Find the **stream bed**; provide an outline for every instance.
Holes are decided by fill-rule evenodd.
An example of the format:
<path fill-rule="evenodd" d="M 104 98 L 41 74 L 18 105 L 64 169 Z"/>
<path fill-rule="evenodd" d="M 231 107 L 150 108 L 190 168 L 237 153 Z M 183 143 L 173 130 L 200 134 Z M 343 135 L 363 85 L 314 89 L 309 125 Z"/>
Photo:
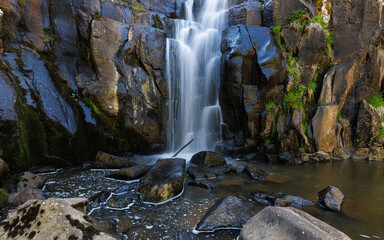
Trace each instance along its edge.
<path fill-rule="evenodd" d="M 105 205 L 93 210 L 90 215 L 95 218 L 109 222 L 121 233 L 122 239 L 236 239 L 240 230 L 221 230 L 210 233 L 202 233 L 196 234 L 193 229 L 209 208 L 220 198 L 231 195 L 247 201 L 252 201 L 252 193 L 259 191 L 270 192 L 281 192 L 298 196 L 308 199 L 313 202 L 317 202 L 317 193 L 329 185 L 337 186 L 345 196 L 343 205 L 339 214 L 322 210 L 317 205 L 303 208 L 303 210 L 342 231 L 353 239 L 384 239 L 384 162 L 352 161 L 353 160 L 294 166 L 287 166 L 262 163 L 250 163 L 272 174 L 273 181 L 263 182 L 251 180 L 242 174 L 234 175 L 225 175 L 208 180 L 214 187 L 209 190 L 187 185 L 192 180 L 188 175 L 181 196 L 161 205 L 143 204 L 136 191 L 139 182 L 120 181 L 104 177 L 115 170 L 98 170 L 86 168 L 67 169 L 43 176 L 49 181 L 44 188 L 47 197 L 89 197 L 102 191 L 110 190 L 114 192 L 114 196 L 122 194 L 130 194 L 133 200 L 125 209 L 114 209 Z M 136 161 L 144 164 L 155 163 L 160 156 L 147 156 L 143 157 L 136 157 Z M 239 174 L 247 162 L 227 159 L 228 163 L 236 167 Z M 257 203 L 253 209 L 254 215 L 266 206 Z M 115 192 L 119 188 L 124 188 L 125 192 Z M 184 156 L 188 161 L 191 156 Z"/>

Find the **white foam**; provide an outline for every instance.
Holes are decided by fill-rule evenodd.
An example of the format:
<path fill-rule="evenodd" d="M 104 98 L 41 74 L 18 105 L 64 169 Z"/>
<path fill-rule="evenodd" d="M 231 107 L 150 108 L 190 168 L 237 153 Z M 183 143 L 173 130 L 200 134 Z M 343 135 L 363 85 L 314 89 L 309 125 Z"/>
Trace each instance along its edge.
<path fill-rule="evenodd" d="M 192 231 L 192 233 L 196 234 L 203 233 L 212 233 L 219 230 L 241 230 L 241 228 L 237 227 L 220 228 L 215 229 L 211 231 L 200 231 L 196 230 L 196 225 L 195 227 Z"/>

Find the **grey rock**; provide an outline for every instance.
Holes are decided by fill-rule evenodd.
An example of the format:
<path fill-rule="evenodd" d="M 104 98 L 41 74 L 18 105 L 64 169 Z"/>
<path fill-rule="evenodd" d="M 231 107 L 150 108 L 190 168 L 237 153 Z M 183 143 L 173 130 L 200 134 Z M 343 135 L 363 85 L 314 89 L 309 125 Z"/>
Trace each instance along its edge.
<path fill-rule="evenodd" d="M 214 152 L 206 151 L 202 151 L 192 156 L 190 163 L 194 164 L 200 167 L 205 168 L 215 167 L 222 166 L 226 165 L 227 163 L 223 156 L 220 155 Z"/>
<path fill-rule="evenodd" d="M 321 240 L 325 239 L 350 240 L 348 236 L 329 225 L 298 209 L 290 207 L 267 207 L 253 217 L 245 224 L 240 233 L 239 240 L 260 240 L 265 239 L 276 240 L 280 239 L 295 240 L 301 240 L 312 239 Z"/>
<path fill-rule="evenodd" d="M 320 206 L 328 210 L 339 212 L 341 211 L 341 206 L 343 202 L 344 196 L 342 192 L 337 188 L 333 186 L 328 186 L 328 187 L 324 189 L 318 193 L 318 201 Z"/>
<path fill-rule="evenodd" d="M 136 166 L 132 166 L 134 167 L 120 169 L 120 170 L 109 175 L 107 175 L 107 177 L 122 180 L 133 180 L 138 179 L 142 177 L 149 172 L 152 167 L 151 165 L 138 165 Z"/>

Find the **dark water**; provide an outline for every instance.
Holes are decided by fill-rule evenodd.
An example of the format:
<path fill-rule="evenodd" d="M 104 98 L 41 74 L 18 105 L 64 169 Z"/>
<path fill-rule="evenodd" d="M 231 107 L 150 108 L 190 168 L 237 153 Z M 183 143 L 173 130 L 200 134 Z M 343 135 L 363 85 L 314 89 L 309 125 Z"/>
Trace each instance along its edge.
<path fill-rule="evenodd" d="M 316 203 L 318 192 L 329 185 L 337 186 L 346 196 L 340 214 L 325 211 L 315 206 L 303 209 L 314 216 L 326 222 L 347 234 L 353 239 L 384 239 L 384 162 L 350 161 L 337 161 L 322 164 L 294 166 L 286 166 L 257 163 L 253 163 L 268 172 L 272 173 L 271 180 L 274 182 L 257 182 L 241 176 L 224 176 L 209 180 L 214 187 L 212 190 L 208 190 L 186 185 L 191 179 L 187 178 L 184 192 L 180 197 L 161 205 L 149 205 L 142 203 L 140 199 L 136 198 L 128 209 L 120 210 L 105 208 L 94 210 L 90 216 L 102 219 L 113 219 L 119 221 L 118 225 L 132 229 L 122 236 L 128 239 L 236 239 L 240 230 L 221 230 L 213 233 L 195 234 L 192 231 L 205 212 L 219 199 L 224 196 L 233 195 L 245 200 L 251 201 L 251 194 L 256 191 L 279 192 L 300 196 Z M 96 193 L 107 189 L 112 190 L 128 184 L 134 188 L 138 183 L 129 183 L 105 178 L 104 176 L 114 170 L 96 170 L 72 169 L 44 176 L 52 183 L 46 185 L 45 190 L 48 197 L 88 197 Z M 246 162 L 227 160 L 238 168 L 239 173 Z M 153 162 L 158 158 L 153 156 L 137 160 L 146 163 Z M 255 205 L 254 214 L 260 211 L 265 206 Z M 131 194 L 137 196 L 134 189 Z"/>

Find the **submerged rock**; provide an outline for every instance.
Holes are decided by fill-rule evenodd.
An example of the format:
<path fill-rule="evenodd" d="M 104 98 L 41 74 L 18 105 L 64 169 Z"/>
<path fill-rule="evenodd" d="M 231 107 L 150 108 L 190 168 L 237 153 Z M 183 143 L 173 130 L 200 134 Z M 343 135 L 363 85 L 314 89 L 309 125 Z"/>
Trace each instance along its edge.
<path fill-rule="evenodd" d="M 211 189 L 213 186 L 210 184 L 206 182 L 202 181 L 192 181 L 188 183 L 189 186 L 193 186 L 205 189 Z"/>
<path fill-rule="evenodd" d="M 141 197 L 144 202 L 159 203 L 166 201 L 178 195 L 183 191 L 186 169 L 186 163 L 185 159 L 177 158 L 172 159 L 159 159 L 146 176 L 141 179 L 138 191 L 141 195 Z"/>
<path fill-rule="evenodd" d="M 299 197 L 300 196 L 287 195 L 283 193 L 277 192 L 279 193 L 266 193 L 258 192 L 253 194 L 254 200 L 262 204 L 276 206 L 284 207 L 291 206 L 295 207 L 300 208 L 307 206 L 314 205 L 314 203 L 309 200 Z"/>
<path fill-rule="evenodd" d="M 129 207 L 132 202 L 133 202 L 132 193 L 123 193 L 125 194 L 112 195 L 108 200 L 106 204 L 109 207 L 118 209 L 125 208 Z"/>
<path fill-rule="evenodd" d="M 1 223 L 0 230 L 0 239 L 55 239 L 59 240 L 76 239 L 92 239 L 107 240 L 118 239 L 97 230 L 94 226 L 90 217 L 86 215 L 84 211 L 80 211 L 75 208 L 77 206 L 81 203 L 85 206 L 89 202 L 85 199 L 61 199 L 49 199 L 45 201 L 39 200 L 31 200 L 27 202 L 14 211 L 8 214 L 6 221 Z"/>
<path fill-rule="evenodd" d="M 203 168 L 208 168 L 212 167 L 223 166 L 227 164 L 226 160 L 220 155 L 214 152 L 207 151 L 203 151 L 198 153 L 193 156 L 192 157 L 190 161 L 191 163 Z"/>
<path fill-rule="evenodd" d="M 106 176 L 107 177 L 122 180 L 133 180 L 138 179 L 142 177 L 149 172 L 152 167 L 153 166 L 147 165 L 138 165 L 133 167 L 120 169 L 120 170 L 116 172 Z"/>
<path fill-rule="evenodd" d="M 215 205 L 213 205 L 195 227 L 196 231 L 213 231 L 218 229 L 229 228 L 241 228 L 245 223 L 252 215 L 252 203 L 243 201 L 236 197 L 228 196 L 218 201 Z"/>
<path fill-rule="evenodd" d="M 328 186 L 328 187 L 324 189 L 318 193 L 318 199 L 319 205 L 325 209 L 334 211 L 339 212 L 340 212 L 341 208 L 341 204 L 343 203 L 344 196 L 342 192 L 337 188 L 333 186 Z"/>
<path fill-rule="evenodd" d="M 251 165 L 247 164 L 244 167 L 243 172 L 253 179 L 256 180 L 265 181 L 267 176 L 268 176 L 268 173 L 261 169 Z"/>
<path fill-rule="evenodd" d="M 132 167 L 136 165 L 137 164 L 125 158 L 119 157 L 112 155 L 99 151 L 96 156 L 95 162 L 93 163 L 92 167 L 97 168 L 127 168 Z"/>
<path fill-rule="evenodd" d="M 298 209 L 287 207 L 289 208 L 277 207 L 267 207 L 249 220 L 242 229 L 239 238 L 241 240 L 260 240 L 264 239 L 273 240 L 283 239 L 290 240 L 299 240 L 316 239 L 320 240 L 325 239 L 349 240 L 350 238 L 346 235 L 338 230 L 327 224 Z"/>

